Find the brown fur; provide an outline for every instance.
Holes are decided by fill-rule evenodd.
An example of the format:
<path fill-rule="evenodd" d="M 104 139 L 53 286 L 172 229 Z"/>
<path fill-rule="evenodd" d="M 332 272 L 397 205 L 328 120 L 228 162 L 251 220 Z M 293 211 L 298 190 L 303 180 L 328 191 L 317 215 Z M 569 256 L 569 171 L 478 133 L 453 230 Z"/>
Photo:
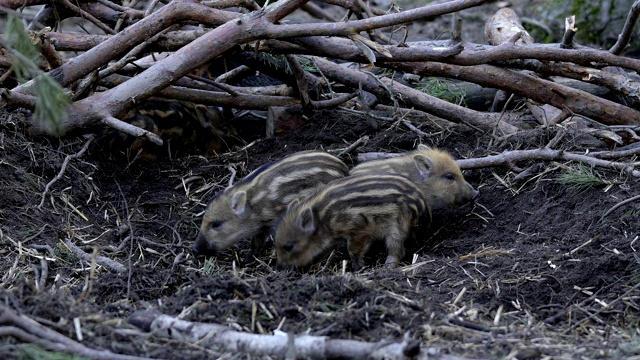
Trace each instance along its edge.
<path fill-rule="evenodd" d="M 294 266 L 300 268 L 310 265 L 322 255 L 335 246 L 339 238 L 347 238 L 348 250 L 353 262 L 354 270 L 362 267 L 365 254 L 373 239 L 384 239 L 388 254 L 386 262 L 389 266 L 394 266 L 404 257 L 404 242 L 412 227 L 427 207 L 423 193 L 416 185 L 405 177 L 393 175 L 365 175 L 361 176 L 350 176 L 333 182 L 305 201 L 296 201 L 292 203 L 277 228 L 275 240 L 278 267 L 282 268 Z"/>
<path fill-rule="evenodd" d="M 420 187 L 426 196 L 429 207 L 434 212 L 445 208 L 461 206 L 477 198 L 479 194 L 464 178 L 460 168 L 452 157 L 446 152 L 428 147 L 420 144 L 416 150 L 395 158 L 371 161 L 363 163 L 355 167 L 350 171 L 350 175 L 373 174 L 397 174 L 407 177 Z"/>
<path fill-rule="evenodd" d="M 180 157 L 193 154 L 212 155 L 228 151 L 231 146 L 240 142 L 236 131 L 223 115 L 220 109 L 188 102 L 172 101 L 149 101 L 141 105 L 123 121 L 153 133 L 163 140 L 163 146 L 157 145 L 144 138 L 137 138 L 106 127 L 98 137 L 98 141 L 103 143 L 115 153 L 126 151 L 127 159 L 140 159 L 149 161 L 161 157 Z"/>
<path fill-rule="evenodd" d="M 242 180 L 220 193 L 208 206 L 203 216 L 199 234 L 193 248 L 196 253 L 209 254 L 224 250 L 244 239 L 254 238 L 254 245 L 259 244 L 270 228 L 286 209 L 288 204 L 298 197 L 309 197 L 318 187 L 348 175 L 348 167 L 339 159 L 327 153 L 318 151 L 307 151 L 292 154 L 279 161 L 264 165 L 254 171 Z"/>

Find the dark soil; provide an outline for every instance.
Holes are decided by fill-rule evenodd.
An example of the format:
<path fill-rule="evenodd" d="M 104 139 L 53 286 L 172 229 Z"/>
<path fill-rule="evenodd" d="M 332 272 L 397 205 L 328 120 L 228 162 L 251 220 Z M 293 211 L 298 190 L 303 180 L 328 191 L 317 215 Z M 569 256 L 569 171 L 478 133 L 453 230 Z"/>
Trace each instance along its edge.
<path fill-rule="evenodd" d="M 538 148 L 548 143 L 555 133 L 534 129 L 490 147 L 491 137 L 464 126 L 436 124 L 426 118 L 409 118 L 413 125 L 430 135 L 422 138 L 399 122 L 369 119 L 341 111 L 318 111 L 300 128 L 278 139 L 261 139 L 218 156 L 193 155 L 174 159 L 128 160 L 102 142 L 92 142 L 84 156 L 70 160 L 59 180 L 43 195 L 46 186 L 60 171 L 66 156 L 79 152 L 87 139 L 35 140 L 27 136 L 27 113 L 4 109 L 0 116 L 0 306 L 10 308 L 67 337 L 78 341 L 76 322 L 82 330 L 82 345 L 121 354 L 170 359 L 257 358 L 247 354 L 232 354 L 149 333 L 130 324 L 126 319 L 137 310 L 151 309 L 189 321 L 229 325 L 231 329 L 270 335 L 274 330 L 372 342 L 401 341 L 406 334 L 425 348 L 439 349 L 440 353 L 473 358 L 606 358 L 627 359 L 640 357 L 638 334 L 640 287 L 638 251 L 640 201 L 631 201 L 604 217 L 606 211 L 620 202 L 640 194 L 640 182 L 625 175 L 599 169 L 585 169 L 601 182 L 589 186 L 559 181 L 561 175 L 580 168 L 576 163 L 540 163 L 533 175 L 521 181 L 512 170 L 498 167 L 465 172 L 467 180 L 482 192 L 477 204 L 433 215 L 433 220 L 424 219 L 406 244 L 408 256 L 397 270 L 383 268 L 384 249 L 371 249 L 366 267 L 362 272 L 343 272 L 344 248 L 306 273 L 275 271 L 275 256 L 269 251 L 250 264 L 243 263 L 250 246 L 247 242 L 210 259 L 194 257 L 190 249 L 207 202 L 229 183 L 231 164 L 240 178 L 258 166 L 293 152 L 308 149 L 342 150 L 366 134 L 371 140 L 356 152 L 412 150 L 418 142 L 448 150 L 457 158 L 483 157 L 506 150 Z M 0 332 L 0 358 L 35 358 L 32 347 Z M 127 269 L 122 273 L 77 257 L 64 241 L 117 262 Z M 567 135 L 560 148 L 576 151 L 607 149 L 607 145 L 593 138 Z M 422 24 L 426 38 L 436 38 L 448 24 Z M 481 31 L 472 31 L 471 41 L 481 42 Z M 354 152 L 344 159 L 350 166 L 356 162 Z"/>
<path fill-rule="evenodd" d="M 400 340 L 407 333 L 422 344 L 459 356 L 480 357 L 547 356 L 570 357 L 577 351 L 587 358 L 604 357 L 621 358 L 638 353 L 635 329 L 638 324 L 638 277 L 637 244 L 639 202 L 628 203 L 602 219 L 603 213 L 615 204 L 640 193 L 637 180 L 598 170 L 593 171 L 606 185 L 581 187 L 564 185 L 556 178 L 574 164 L 547 163 L 536 176 L 517 183 L 513 173 L 501 167 L 467 172 L 467 180 L 482 191 L 478 204 L 434 215 L 432 224 L 425 219 L 407 243 L 409 255 L 401 268 L 389 270 L 380 265 L 384 255 L 374 249 L 368 257 L 368 267 L 360 273 L 342 272 L 342 261 L 348 258 L 343 250 L 305 274 L 274 271 L 274 254 L 262 254 L 260 261 L 242 266 L 248 243 L 210 259 L 194 258 L 189 248 L 199 227 L 199 217 L 209 199 L 229 182 L 228 164 L 233 164 L 241 177 L 261 164 L 302 149 L 341 149 L 367 134 L 371 141 L 357 151 L 407 151 L 420 142 L 450 151 L 456 157 L 479 157 L 507 149 L 539 147 L 554 135 L 536 131 L 487 150 L 488 137 L 464 126 L 437 127 L 422 119 L 411 119 L 414 125 L 431 135 L 425 139 L 397 123 L 370 120 L 338 111 L 317 112 L 303 127 L 282 138 L 257 141 L 239 150 L 216 157 L 195 156 L 171 160 L 161 157 L 153 161 L 127 163 L 94 142 L 85 156 L 70 161 L 62 177 L 50 189 L 40 210 L 38 206 L 46 183 L 56 176 L 66 155 L 78 152 L 85 140 L 79 139 L 54 143 L 29 141 L 24 135 L 22 112 L 4 113 L 0 126 L 0 189 L 2 303 L 75 340 L 74 319 L 80 319 L 84 345 L 120 353 L 162 358 L 206 358 L 220 356 L 221 352 L 148 335 L 127 323 L 127 317 L 137 310 L 150 308 L 191 321 L 225 324 L 244 331 L 269 334 L 278 327 L 283 331 L 365 341 Z M 98 265 L 94 273 L 90 262 L 80 260 L 62 243 L 68 239 L 90 254 L 95 250 L 128 268 L 120 274 Z M 17 358 L 25 346 L 0 336 L 0 355 Z M 569 149 L 581 140 L 569 138 L 563 146 Z M 40 281 L 44 267 L 49 275 Z"/>

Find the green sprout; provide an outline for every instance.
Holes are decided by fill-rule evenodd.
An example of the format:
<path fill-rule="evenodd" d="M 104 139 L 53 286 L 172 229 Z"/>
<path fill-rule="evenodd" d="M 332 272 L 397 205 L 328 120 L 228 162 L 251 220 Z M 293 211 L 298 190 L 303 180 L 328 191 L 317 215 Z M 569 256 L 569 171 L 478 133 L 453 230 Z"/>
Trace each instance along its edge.
<path fill-rule="evenodd" d="M 461 105 L 464 105 L 465 94 L 463 90 L 450 81 L 440 78 L 431 77 L 422 79 L 417 83 L 416 89 L 422 92 L 449 102 Z"/>
<path fill-rule="evenodd" d="M 606 182 L 595 174 L 592 168 L 583 164 L 579 164 L 576 168 L 569 168 L 555 179 L 557 182 L 568 187 L 571 193 L 576 196 L 593 187 L 601 186 L 607 184 Z"/>

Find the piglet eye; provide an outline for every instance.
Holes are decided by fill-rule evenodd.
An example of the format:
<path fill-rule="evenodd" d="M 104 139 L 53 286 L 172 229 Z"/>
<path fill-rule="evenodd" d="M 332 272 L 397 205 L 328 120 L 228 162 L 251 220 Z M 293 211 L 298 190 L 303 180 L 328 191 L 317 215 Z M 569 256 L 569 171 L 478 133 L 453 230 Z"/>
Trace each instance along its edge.
<path fill-rule="evenodd" d="M 210 228 L 213 229 L 215 229 L 221 226 L 222 225 L 222 221 L 216 220 L 217 221 L 212 221 L 210 224 Z"/>
<path fill-rule="evenodd" d="M 294 247 L 294 243 L 292 242 L 288 242 L 290 243 L 286 243 L 283 247 L 283 251 L 284 250 L 288 252 L 290 252 Z"/>
<path fill-rule="evenodd" d="M 448 173 L 444 175 L 445 179 L 452 181 L 456 180 L 455 179 L 455 175 L 451 173 Z"/>

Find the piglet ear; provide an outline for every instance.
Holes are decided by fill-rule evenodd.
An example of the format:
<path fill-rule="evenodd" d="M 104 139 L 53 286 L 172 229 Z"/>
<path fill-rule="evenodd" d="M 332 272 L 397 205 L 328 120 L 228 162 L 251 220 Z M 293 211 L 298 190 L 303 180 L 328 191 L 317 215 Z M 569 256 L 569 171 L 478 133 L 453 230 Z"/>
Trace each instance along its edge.
<path fill-rule="evenodd" d="M 317 230 L 316 218 L 311 208 L 307 207 L 300 213 L 297 219 L 297 227 L 307 235 L 313 234 Z"/>
<path fill-rule="evenodd" d="M 301 201 L 297 198 L 296 198 L 290 202 L 287 206 L 287 212 L 292 209 L 296 207 L 300 202 Z"/>
<path fill-rule="evenodd" d="M 432 150 L 432 148 L 426 145 L 422 144 L 418 144 L 416 148 L 416 150 L 421 151 L 427 151 Z"/>
<path fill-rule="evenodd" d="M 431 160 L 427 157 L 423 155 L 419 154 L 413 157 L 415 165 L 422 180 L 423 180 L 427 179 L 430 175 L 433 167 L 433 164 Z"/>
<path fill-rule="evenodd" d="M 249 214 L 246 204 L 247 195 L 245 191 L 239 191 L 232 196 L 230 200 L 229 204 L 234 214 L 240 218 L 245 219 Z"/>

